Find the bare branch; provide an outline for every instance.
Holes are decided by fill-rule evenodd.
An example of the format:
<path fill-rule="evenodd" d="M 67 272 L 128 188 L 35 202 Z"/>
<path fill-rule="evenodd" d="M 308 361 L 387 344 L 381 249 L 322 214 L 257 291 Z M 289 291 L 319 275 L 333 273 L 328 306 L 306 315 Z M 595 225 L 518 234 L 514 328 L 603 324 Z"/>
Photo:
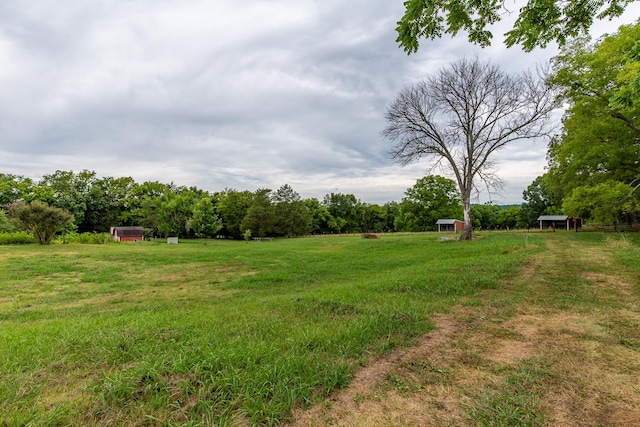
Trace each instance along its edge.
<path fill-rule="evenodd" d="M 436 74 L 417 84 L 401 91 L 385 113 L 387 125 L 381 134 L 393 143 L 390 153 L 400 164 L 405 165 L 425 157 L 432 157 L 447 164 L 456 177 L 464 203 L 468 204 L 471 190 L 475 188 L 477 179 L 490 190 L 502 187 L 502 182 L 492 171 L 491 155 L 508 144 L 518 140 L 536 138 L 549 135 L 549 115 L 557 106 L 556 96 L 553 90 L 544 84 L 543 76 L 534 77 L 530 72 L 511 76 L 489 62 L 482 62 L 477 57 L 471 60 L 463 59 L 453 63 Z"/>

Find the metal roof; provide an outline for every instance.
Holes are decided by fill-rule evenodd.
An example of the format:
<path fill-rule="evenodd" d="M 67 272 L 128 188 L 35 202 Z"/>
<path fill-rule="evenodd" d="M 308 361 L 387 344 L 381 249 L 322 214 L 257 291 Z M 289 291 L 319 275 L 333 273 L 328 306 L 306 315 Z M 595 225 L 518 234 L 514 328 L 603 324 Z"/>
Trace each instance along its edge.
<path fill-rule="evenodd" d="M 462 222 L 461 220 L 451 219 L 438 219 L 436 223 L 436 225 L 452 225 L 456 223 L 456 221 L 461 222 Z"/>
<path fill-rule="evenodd" d="M 135 236 L 140 236 L 144 234 L 144 229 L 143 227 L 131 226 L 126 226 L 122 227 L 114 227 L 114 229 L 117 233 L 117 235 L 122 237 Z"/>
<path fill-rule="evenodd" d="M 543 215 L 538 218 L 538 221 L 566 221 L 568 218 L 568 216 L 558 215 Z"/>

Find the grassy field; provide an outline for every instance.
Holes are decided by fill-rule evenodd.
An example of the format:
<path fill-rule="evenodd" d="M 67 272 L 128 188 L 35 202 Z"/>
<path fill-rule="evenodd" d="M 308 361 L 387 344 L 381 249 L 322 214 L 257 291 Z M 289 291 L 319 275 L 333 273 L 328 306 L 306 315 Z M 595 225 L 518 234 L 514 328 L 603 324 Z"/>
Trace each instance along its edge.
<path fill-rule="evenodd" d="M 376 427 L 410 426 L 450 427 L 455 426 L 476 426 L 619 427 L 640 426 L 640 263 L 640 249 L 637 235 L 584 233 L 550 233 L 544 235 L 544 249 L 523 262 L 517 272 L 500 281 L 498 286 L 461 299 L 446 313 L 433 313 L 435 329 L 419 338 L 418 344 L 372 360 L 358 371 L 347 388 L 335 393 L 321 405 L 295 412 L 293 427 L 323 426 Z"/>
<path fill-rule="evenodd" d="M 278 425 L 291 420 L 293 408 L 309 407 L 348 385 L 356 372 L 372 360 L 413 344 L 434 326 L 434 318 L 459 306 L 481 310 L 488 292 L 492 305 L 501 307 L 503 319 L 518 305 L 532 300 L 548 306 L 614 311 L 621 307 L 609 289 L 596 294 L 577 270 L 589 265 L 593 274 L 624 274 L 631 278 L 628 299 L 638 302 L 640 270 L 640 252 L 637 238 L 615 239 L 599 233 L 512 233 L 486 233 L 473 242 L 440 242 L 437 234 L 385 235 L 373 241 L 354 237 L 329 237 L 275 240 L 271 242 L 182 242 L 178 245 L 151 243 L 100 245 L 0 246 L 0 425 Z M 552 253 L 549 244 L 576 250 L 563 252 L 562 257 L 577 257 L 572 269 L 546 272 L 554 291 L 534 292 L 525 286 L 506 286 L 530 261 Z M 519 425 L 484 422 L 513 390 L 498 389 L 471 400 L 465 412 L 470 425 Z M 509 373 L 514 389 L 539 390 L 547 360 L 531 359 Z M 639 353 L 638 323 L 608 326 L 624 348 Z M 533 426 L 543 416 L 538 394 L 515 405 L 531 414 Z M 597 257 L 603 250 L 610 254 L 607 265 L 597 263 Z M 400 374 L 390 383 L 402 388 L 406 382 Z M 593 262 L 585 264 L 585 248 L 592 252 Z"/>

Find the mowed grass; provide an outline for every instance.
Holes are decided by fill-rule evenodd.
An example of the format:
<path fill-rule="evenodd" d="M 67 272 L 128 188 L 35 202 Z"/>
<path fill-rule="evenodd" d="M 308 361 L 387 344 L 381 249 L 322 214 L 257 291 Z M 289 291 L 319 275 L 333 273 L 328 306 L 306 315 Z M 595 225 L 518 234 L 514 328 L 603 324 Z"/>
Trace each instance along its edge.
<path fill-rule="evenodd" d="M 433 313 L 434 329 L 418 339 L 418 345 L 400 350 L 371 361 L 360 369 L 348 387 L 335 393 L 323 403 L 306 410 L 296 410 L 292 427 L 344 426 L 363 427 L 427 426 L 524 427 L 560 426 L 593 427 L 640 426 L 640 262 L 640 236 L 636 234 L 556 232 L 537 235 L 544 240 L 542 249 L 522 262 L 518 271 L 498 281 L 496 286 L 459 298 L 447 313 Z M 489 239 L 501 239 L 507 236 L 491 234 Z"/>
<path fill-rule="evenodd" d="M 284 239 L 271 242 L 189 241 L 174 245 L 155 243 L 100 245 L 0 246 L 0 425 L 280 425 L 290 418 L 292 408 L 308 405 L 347 385 L 352 375 L 367 359 L 413 343 L 416 337 L 432 329 L 431 316 L 498 284 L 516 271 L 522 262 L 543 250 L 545 235 L 514 232 L 486 234 L 471 242 L 440 242 L 437 234 L 385 235 L 373 241 L 354 236 Z M 639 345 L 634 337 L 628 337 L 629 347 Z"/>
<path fill-rule="evenodd" d="M 640 344 L 640 237 L 633 234 L 561 233 L 547 236 L 546 250 L 524 266 L 521 275 L 498 290 L 486 293 L 483 300 L 485 309 L 493 315 L 490 322 L 477 322 L 465 335 L 466 340 L 477 343 L 471 352 L 480 361 L 473 366 L 488 373 L 493 382 L 475 388 L 468 392 L 467 414 L 476 426 L 540 426 L 544 425 L 607 426 L 640 425 Z"/>

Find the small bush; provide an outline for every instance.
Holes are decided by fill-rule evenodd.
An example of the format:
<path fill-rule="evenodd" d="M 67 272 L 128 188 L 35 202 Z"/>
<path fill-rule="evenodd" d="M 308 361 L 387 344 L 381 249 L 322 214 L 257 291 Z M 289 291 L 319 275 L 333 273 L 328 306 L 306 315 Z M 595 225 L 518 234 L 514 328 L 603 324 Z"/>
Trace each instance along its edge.
<path fill-rule="evenodd" d="M 4 233 L 0 233 L 0 245 L 5 245 L 28 244 L 37 243 L 37 241 L 34 237 L 23 231 L 22 232 Z"/>
<path fill-rule="evenodd" d="M 44 244 L 50 244 L 56 234 L 66 227 L 73 223 L 73 216 L 68 212 L 59 208 L 51 206 L 44 202 L 38 200 L 34 200 L 28 204 L 21 201 L 10 204 L 7 209 L 12 220 L 17 223 L 19 227 L 27 231 L 38 239 L 39 243 Z"/>
<path fill-rule="evenodd" d="M 17 231 L 13 224 L 10 221 L 6 214 L 3 210 L 0 210 L 0 233 L 12 233 L 16 231 Z"/>
<path fill-rule="evenodd" d="M 89 232 L 79 233 L 71 232 L 58 237 L 56 240 L 57 243 L 69 244 L 69 243 L 92 244 L 106 244 L 114 242 L 109 233 L 87 233 Z"/>

